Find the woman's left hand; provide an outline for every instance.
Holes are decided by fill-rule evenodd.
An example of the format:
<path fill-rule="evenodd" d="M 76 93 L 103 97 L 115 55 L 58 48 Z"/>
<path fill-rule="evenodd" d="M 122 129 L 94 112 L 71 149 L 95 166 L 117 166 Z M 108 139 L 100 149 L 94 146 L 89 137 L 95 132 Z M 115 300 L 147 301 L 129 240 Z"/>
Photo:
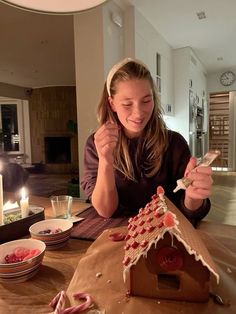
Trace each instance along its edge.
<path fill-rule="evenodd" d="M 197 163 L 197 159 L 195 157 L 191 157 L 185 171 L 185 177 L 189 178 L 192 182 L 186 190 L 185 195 L 185 206 L 190 209 L 195 209 L 201 206 L 203 200 L 207 198 L 211 195 L 212 189 L 213 180 L 211 174 L 212 176 L 212 170 L 210 166 L 202 166 L 196 167 Z"/>

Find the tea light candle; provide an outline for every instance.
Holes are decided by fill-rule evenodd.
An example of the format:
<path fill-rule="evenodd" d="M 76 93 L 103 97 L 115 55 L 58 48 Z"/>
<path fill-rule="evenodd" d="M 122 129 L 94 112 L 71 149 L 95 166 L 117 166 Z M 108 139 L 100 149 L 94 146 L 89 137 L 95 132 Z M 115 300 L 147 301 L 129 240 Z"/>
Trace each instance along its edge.
<path fill-rule="evenodd" d="M 21 198 L 20 202 L 21 214 L 22 218 L 24 218 L 28 216 L 29 214 L 29 199 L 30 198 L 26 197 L 26 193 L 25 188 L 22 188 L 21 193 Z"/>
<path fill-rule="evenodd" d="M 4 225 L 4 221 L 3 206 L 3 187 L 2 180 L 2 176 L 0 173 L 0 225 Z"/>

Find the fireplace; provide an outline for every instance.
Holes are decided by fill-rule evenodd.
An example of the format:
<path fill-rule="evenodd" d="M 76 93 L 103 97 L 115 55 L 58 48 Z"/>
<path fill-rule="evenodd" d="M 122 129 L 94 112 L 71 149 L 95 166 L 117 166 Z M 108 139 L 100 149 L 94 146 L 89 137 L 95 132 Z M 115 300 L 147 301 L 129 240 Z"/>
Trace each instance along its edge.
<path fill-rule="evenodd" d="M 45 148 L 45 162 L 48 163 L 52 164 L 65 163 L 71 163 L 71 138 L 68 136 L 63 136 L 65 137 L 60 136 L 54 137 L 50 136 L 52 137 L 46 137 L 44 138 Z"/>

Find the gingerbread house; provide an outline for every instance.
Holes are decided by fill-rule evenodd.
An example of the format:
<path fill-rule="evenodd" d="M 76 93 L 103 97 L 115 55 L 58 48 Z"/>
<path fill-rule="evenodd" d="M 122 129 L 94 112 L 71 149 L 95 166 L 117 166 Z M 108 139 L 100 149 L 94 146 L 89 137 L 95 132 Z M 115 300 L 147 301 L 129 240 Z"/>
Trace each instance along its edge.
<path fill-rule="evenodd" d="M 216 278 L 219 283 L 219 277 L 216 266 L 197 231 L 178 209 L 164 195 L 164 191 L 161 187 L 157 187 L 157 194 L 153 196 L 151 201 L 144 208 L 140 209 L 138 215 L 129 219 L 128 232 L 126 236 L 125 253 L 123 264 L 124 268 L 123 272 L 124 280 L 130 295 L 167 299 L 200 302 L 204 302 L 209 299 L 210 279 L 212 273 Z"/>

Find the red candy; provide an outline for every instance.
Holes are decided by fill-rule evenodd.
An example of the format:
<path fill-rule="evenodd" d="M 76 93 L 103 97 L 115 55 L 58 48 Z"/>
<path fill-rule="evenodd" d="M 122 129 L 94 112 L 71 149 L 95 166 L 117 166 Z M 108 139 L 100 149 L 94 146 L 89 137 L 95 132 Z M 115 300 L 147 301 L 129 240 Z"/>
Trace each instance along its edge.
<path fill-rule="evenodd" d="M 113 233 L 109 235 L 109 239 L 113 241 L 123 241 L 125 239 L 125 235 L 123 233 L 115 232 L 117 233 Z"/>
<path fill-rule="evenodd" d="M 29 249 L 21 247 L 19 247 L 15 249 L 13 253 L 9 254 L 6 255 L 4 259 L 5 263 L 8 264 L 12 263 L 16 263 L 27 260 L 31 258 L 40 254 L 41 252 L 40 250 L 36 249 Z"/>
<path fill-rule="evenodd" d="M 174 227 L 176 224 L 175 223 L 173 214 L 171 212 L 167 212 L 164 217 L 163 220 L 163 224 L 167 227 Z"/>
<path fill-rule="evenodd" d="M 160 195 L 160 194 L 164 194 L 165 192 L 162 186 L 158 186 L 157 189 L 157 194 Z"/>
<path fill-rule="evenodd" d="M 178 249 L 174 247 L 162 247 L 157 253 L 156 259 L 158 264 L 160 265 L 162 269 L 168 272 L 169 271 L 173 271 L 181 269 L 183 265 L 183 257 L 182 252 Z"/>

